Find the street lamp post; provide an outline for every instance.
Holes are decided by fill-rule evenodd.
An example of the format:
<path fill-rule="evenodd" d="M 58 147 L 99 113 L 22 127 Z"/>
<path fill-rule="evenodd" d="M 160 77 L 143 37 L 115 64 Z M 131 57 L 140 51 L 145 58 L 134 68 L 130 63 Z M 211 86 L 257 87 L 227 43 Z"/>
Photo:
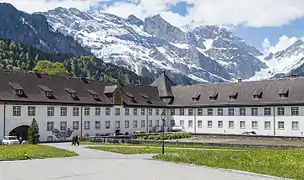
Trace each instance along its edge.
<path fill-rule="evenodd" d="M 164 150 L 164 136 L 165 128 L 164 130 L 165 126 L 165 120 L 166 116 L 165 112 L 162 112 L 161 116 L 162 122 L 162 153 L 163 155 L 165 151 Z"/>

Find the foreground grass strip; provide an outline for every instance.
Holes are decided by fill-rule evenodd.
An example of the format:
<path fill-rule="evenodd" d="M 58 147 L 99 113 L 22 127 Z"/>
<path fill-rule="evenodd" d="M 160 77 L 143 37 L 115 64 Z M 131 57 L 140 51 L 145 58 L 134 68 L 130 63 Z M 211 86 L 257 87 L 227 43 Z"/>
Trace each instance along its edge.
<path fill-rule="evenodd" d="M 168 153 L 164 155 L 157 155 L 152 158 L 162 160 L 194 164 L 220 168 L 231 169 L 252 172 L 261 174 L 265 174 L 275 176 L 302 180 L 304 176 L 303 170 L 304 166 L 304 150 L 295 149 L 291 150 L 263 149 L 256 149 L 248 150 L 243 151 L 194 151 L 178 150 L 173 153 Z"/>
<path fill-rule="evenodd" d="M 39 145 L 17 145 L 15 146 L 0 146 L 0 161 L 15 160 L 39 159 L 49 158 L 62 157 L 69 157 L 75 156 L 79 155 L 73 152 L 49 146 Z"/>

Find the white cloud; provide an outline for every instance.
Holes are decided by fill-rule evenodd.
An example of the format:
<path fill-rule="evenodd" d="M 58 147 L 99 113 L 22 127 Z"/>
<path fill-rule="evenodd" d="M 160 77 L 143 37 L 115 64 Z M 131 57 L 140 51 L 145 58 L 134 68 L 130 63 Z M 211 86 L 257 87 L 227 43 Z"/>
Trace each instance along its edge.
<path fill-rule="evenodd" d="M 295 43 L 298 38 L 294 37 L 289 37 L 285 35 L 281 36 L 276 44 L 272 45 L 271 44 L 268 38 L 265 38 L 262 44 L 264 50 L 264 54 L 275 53 L 284 50 L 290 46 Z"/>
<path fill-rule="evenodd" d="M 134 14 L 139 17 L 142 18 L 153 15 L 160 14 L 167 20 L 173 24 L 180 27 L 186 25 L 217 24 L 226 25 L 226 26 L 243 24 L 256 27 L 271 26 L 280 26 L 288 23 L 294 20 L 304 17 L 304 0 L 125 0 L 124 2 L 121 0 L 105 8 L 106 12 L 125 17 L 131 14 Z M 90 6 L 94 6 L 98 5 L 98 2 L 107 1 L 116 1 L 114 0 L 0 0 L 0 2 L 7 2 L 11 3 L 19 9 L 29 12 L 41 11 L 45 11 L 59 6 L 64 7 L 74 7 L 83 10 L 87 10 Z M 179 2 L 186 2 L 194 6 L 188 8 L 188 14 L 184 17 L 170 11 L 170 7 L 178 3 Z"/>

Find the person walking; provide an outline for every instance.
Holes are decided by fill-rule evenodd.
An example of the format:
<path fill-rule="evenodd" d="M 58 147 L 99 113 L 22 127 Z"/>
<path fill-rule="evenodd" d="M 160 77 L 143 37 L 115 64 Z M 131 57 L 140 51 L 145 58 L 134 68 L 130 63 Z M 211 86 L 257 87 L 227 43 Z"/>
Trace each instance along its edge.
<path fill-rule="evenodd" d="M 77 144 L 79 147 L 79 139 L 78 135 L 76 135 L 75 140 L 75 146 Z"/>
<path fill-rule="evenodd" d="M 73 135 L 72 140 L 72 146 L 76 145 L 76 137 L 77 136 Z"/>

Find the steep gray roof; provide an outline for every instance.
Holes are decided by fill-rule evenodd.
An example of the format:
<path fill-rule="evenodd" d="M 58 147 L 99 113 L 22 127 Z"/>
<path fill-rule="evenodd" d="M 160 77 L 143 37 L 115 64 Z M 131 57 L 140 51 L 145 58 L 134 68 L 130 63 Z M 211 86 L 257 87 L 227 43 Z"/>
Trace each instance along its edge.
<path fill-rule="evenodd" d="M 173 84 L 169 77 L 164 73 L 166 72 L 164 72 L 150 85 L 153 86 L 158 87 L 159 97 L 173 97 L 172 89 L 171 88 Z"/>
<path fill-rule="evenodd" d="M 173 106 L 189 106 L 193 105 L 202 106 L 225 106 L 229 105 L 238 106 L 250 106 L 263 105 L 296 104 L 304 104 L 304 78 L 285 78 L 279 79 L 268 80 L 249 82 L 228 83 L 210 84 L 192 85 L 184 86 L 173 86 L 172 91 L 174 95 L 174 99 Z M 192 98 L 196 95 L 196 98 L 198 93 L 200 96 L 196 101 Z M 285 93 L 286 97 L 281 96 Z"/>

